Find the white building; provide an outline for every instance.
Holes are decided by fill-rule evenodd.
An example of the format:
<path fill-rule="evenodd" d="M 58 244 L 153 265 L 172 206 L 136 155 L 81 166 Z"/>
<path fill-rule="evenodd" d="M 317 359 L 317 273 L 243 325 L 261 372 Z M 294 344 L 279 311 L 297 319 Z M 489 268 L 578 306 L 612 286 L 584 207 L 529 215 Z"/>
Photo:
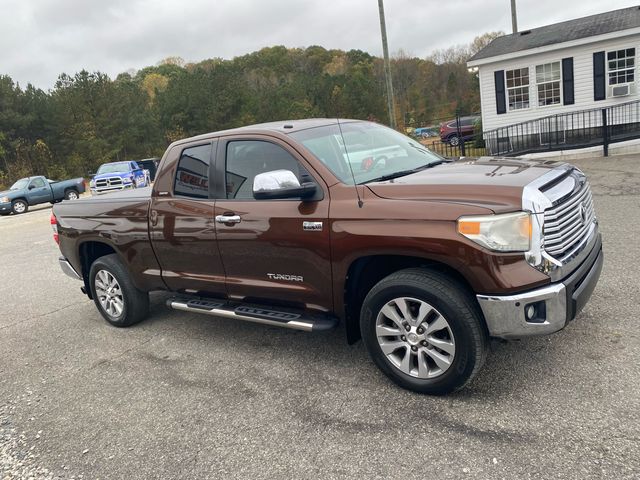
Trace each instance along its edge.
<path fill-rule="evenodd" d="M 471 58 L 468 63 L 469 68 L 477 68 L 480 83 L 481 109 L 484 133 L 501 128 L 500 141 L 512 141 L 518 133 L 513 128 L 501 129 L 519 124 L 521 129 L 525 128 L 522 123 L 543 117 L 554 117 L 559 114 L 594 109 L 589 120 L 559 115 L 560 126 L 551 119 L 547 122 L 526 123 L 527 134 L 539 136 L 540 143 L 549 142 L 549 130 L 560 129 L 559 142 L 564 141 L 568 131 L 595 125 L 600 117 L 597 109 L 639 100 L 640 90 L 638 86 L 637 55 L 640 45 L 640 7 L 636 6 L 519 32 L 497 38 Z M 608 123 L 627 123 L 640 121 L 636 105 L 633 111 L 613 114 Z M 504 152 L 510 149 L 504 145 L 497 150 Z"/>

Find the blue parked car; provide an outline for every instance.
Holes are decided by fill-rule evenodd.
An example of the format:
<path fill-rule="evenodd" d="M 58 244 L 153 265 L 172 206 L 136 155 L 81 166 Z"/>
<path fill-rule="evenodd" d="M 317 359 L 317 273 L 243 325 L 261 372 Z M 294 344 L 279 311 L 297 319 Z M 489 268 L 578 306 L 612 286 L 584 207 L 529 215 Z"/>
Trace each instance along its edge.
<path fill-rule="evenodd" d="M 33 176 L 20 179 L 13 184 L 9 190 L 0 192 L 0 215 L 17 214 L 27 213 L 29 207 L 47 202 L 55 203 L 65 200 L 76 200 L 85 190 L 84 178 L 78 178 L 61 181 L 54 181 L 42 176 Z"/>
<path fill-rule="evenodd" d="M 101 165 L 90 183 L 90 190 L 93 195 L 112 192 L 132 188 L 138 188 L 150 186 L 149 171 L 144 169 L 134 161 L 123 161 L 121 162 L 106 163 Z"/>

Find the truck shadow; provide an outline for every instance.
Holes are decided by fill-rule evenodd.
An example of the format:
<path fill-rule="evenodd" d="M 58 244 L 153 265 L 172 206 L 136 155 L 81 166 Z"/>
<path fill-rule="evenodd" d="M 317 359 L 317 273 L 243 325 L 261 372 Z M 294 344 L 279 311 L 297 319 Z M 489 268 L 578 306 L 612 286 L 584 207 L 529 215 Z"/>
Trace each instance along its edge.
<path fill-rule="evenodd" d="M 472 383 L 460 391 L 444 397 L 430 397 L 403 390 L 392 383 L 371 362 L 361 341 L 351 346 L 347 345 L 344 326 L 323 334 L 314 334 L 239 321 L 174 311 L 165 306 L 165 301 L 172 295 L 165 293 L 152 293 L 151 318 L 142 323 L 149 328 L 166 328 L 169 324 L 176 334 L 188 341 L 191 336 L 212 341 L 212 347 L 225 350 L 242 349 L 248 357 L 259 359 L 269 366 L 269 371 L 263 372 L 266 377 L 281 378 L 276 369 L 282 368 L 295 384 L 304 389 L 339 392 L 342 388 L 352 388 L 355 384 L 374 401 L 380 391 L 400 396 L 403 401 L 474 404 L 537 392 L 567 373 L 568 366 L 576 362 L 570 347 L 575 343 L 576 331 L 564 331 L 551 336 L 508 342 L 492 341 L 484 367 Z M 582 344 L 589 341 L 588 335 L 578 335 Z M 246 382 L 251 383 L 254 374 L 249 372 Z M 588 316 L 573 322 L 589 322 Z M 571 324 L 566 330 L 574 330 Z"/>

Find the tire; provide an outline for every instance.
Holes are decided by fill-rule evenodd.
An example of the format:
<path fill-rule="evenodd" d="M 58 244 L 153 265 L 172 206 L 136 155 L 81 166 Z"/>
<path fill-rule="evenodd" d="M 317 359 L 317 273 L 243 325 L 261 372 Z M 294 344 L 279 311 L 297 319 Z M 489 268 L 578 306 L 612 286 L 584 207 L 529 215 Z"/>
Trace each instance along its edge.
<path fill-rule="evenodd" d="M 97 308 L 106 321 L 115 327 L 126 327 L 139 322 L 147 316 L 149 311 L 149 300 L 148 293 L 139 290 L 134 286 L 124 265 L 115 253 L 98 258 L 91 266 L 89 276 L 89 281 L 92 295 Z M 116 282 L 114 286 L 112 279 Z"/>
<path fill-rule="evenodd" d="M 458 146 L 460 142 L 460 140 L 458 136 L 454 135 L 450 137 L 449 136 L 448 143 L 452 146 Z"/>
<path fill-rule="evenodd" d="M 488 334 L 477 305 L 471 295 L 464 287 L 445 275 L 431 270 L 416 268 L 403 270 L 389 275 L 373 287 L 364 300 L 361 312 L 360 323 L 363 341 L 374 363 L 392 380 L 401 387 L 416 392 L 437 395 L 450 393 L 463 387 L 477 374 L 484 362 L 488 346 Z M 402 304 L 409 313 L 405 318 L 402 314 Z M 404 321 L 404 331 L 397 320 Z"/>
<path fill-rule="evenodd" d="M 29 207 L 28 203 L 24 200 L 20 199 L 12 201 L 12 212 L 17 215 L 20 214 L 25 213 L 27 212 Z"/>
<path fill-rule="evenodd" d="M 68 190 L 65 193 L 64 199 L 67 200 L 76 200 L 79 198 L 79 194 L 76 190 L 72 189 Z"/>

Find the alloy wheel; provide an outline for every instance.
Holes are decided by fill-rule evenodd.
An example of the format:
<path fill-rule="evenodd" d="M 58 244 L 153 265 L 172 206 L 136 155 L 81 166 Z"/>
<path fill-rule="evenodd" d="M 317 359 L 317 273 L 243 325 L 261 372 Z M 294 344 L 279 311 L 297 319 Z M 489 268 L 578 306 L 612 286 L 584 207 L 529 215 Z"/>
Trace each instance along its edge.
<path fill-rule="evenodd" d="M 95 291 L 101 306 L 108 315 L 114 318 L 120 317 L 124 309 L 124 300 L 121 288 L 115 277 L 108 270 L 99 270 L 95 277 Z"/>
<path fill-rule="evenodd" d="M 405 374 L 416 378 L 429 379 L 437 377 L 443 374 L 449 369 L 453 362 L 456 350 L 454 337 L 447 319 L 437 310 L 427 302 L 418 299 L 407 297 L 400 297 L 387 302 L 380 311 L 376 319 L 376 336 L 380 347 L 389 362 L 396 368 Z"/>

